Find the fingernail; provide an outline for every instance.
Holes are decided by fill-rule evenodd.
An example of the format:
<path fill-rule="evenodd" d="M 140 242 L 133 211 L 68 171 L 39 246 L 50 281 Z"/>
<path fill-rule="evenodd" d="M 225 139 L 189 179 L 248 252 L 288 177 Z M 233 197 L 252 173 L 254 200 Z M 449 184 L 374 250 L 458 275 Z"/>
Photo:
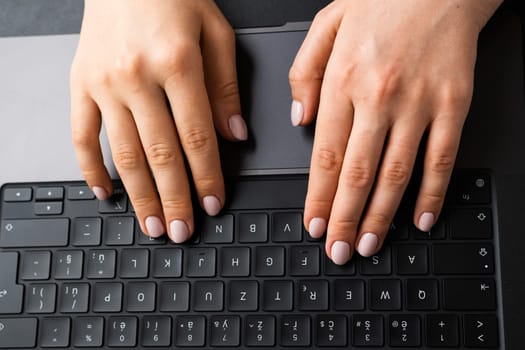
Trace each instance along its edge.
<path fill-rule="evenodd" d="M 98 186 L 94 186 L 93 188 L 92 186 L 92 191 L 99 200 L 105 200 L 108 198 L 108 194 L 104 188 Z"/>
<path fill-rule="evenodd" d="M 158 217 L 154 216 L 150 216 L 146 218 L 145 223 L 147 231 L 149 236 L 154 238 L 159 237 L 165 232 L 163 223 L 162 222 Z"/>
<path fill-rule="evenodd" d="M 376 252 L 378 244 L 378 236 L 372 233 L 365 233 L 361 238 L 358 244 L 357 248 L 356 248 L 360 255 L 364 257 L 370 257 Z"/>
<path fill-rule="evenodd" d="M 235 138 L 241 141 L 245 141 L 248 137 L 248 133 L 246 124 L 244 120 L 241 115 L 234 115 L 229 118 L 228 123 L 230 129 L 232 133 Z"/>
<path fill-rule="evenodd" d="M 435 219 L 433 214 L 429 212 L 425 212 L 420 216 L 418 224 L 419 231 L 420 230 L 424 232 L 429 232 L 434 224 Z"/>
<path fill-rule="evenodd" d="M 209 195 L 210 196 L 205 196 L 203 199 L 203 205 L 204 209 L 209 216 L 213 216 L 217 215 L 220 211 L 221 209 L 221 205 L 219 201 L 215 196 Z"/>
<path fill-rule="evenodd" d="M 310 236 L 317 239 L 322 237 L 322 236 L 326 230 L 326 228 L 327 224 L 325 219 L 321 218 L 314 218 L 310 220 L 308 229 L 309 231 Z"/>
<path fill-rule="evenodd" d="M 291 119 L 292 125 L 296 127 L 300 125 L 303 119 L 304 114 L 304 110 L 302 105 L 301 102 L 293 100 L 291 107 Z"/>
<path fill-rule="evenodd" d="M 186 223 L 180 220 L 175 220 L 170 223 L 170 232 L 169 234 L 172 241 L 176 243 L 182 243 L 186 241 L 189 237 L 189 231 L 187 226 Z"/>
<path fill-rule="evenodd" d="M 333 243 L 331 250 L 331 257 L 333 262 L 338 265 L 344 265 L 350 258 L 350 246 L 347 242 L 341 241 L 337 241 Z"/>

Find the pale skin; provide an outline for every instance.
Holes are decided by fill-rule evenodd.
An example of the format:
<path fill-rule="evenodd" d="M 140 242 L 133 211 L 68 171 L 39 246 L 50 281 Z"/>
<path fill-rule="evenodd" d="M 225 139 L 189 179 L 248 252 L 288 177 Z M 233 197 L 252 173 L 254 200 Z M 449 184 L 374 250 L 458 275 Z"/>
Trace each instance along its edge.
<path fill-rule="evenodd" d="M 293 97 L 291 119 L 294 126 L 307 125 L 317 118 L 308 192 L 305 203 L 304 224 L 314 238 L 326 234 L 326 253 L 337 265 L 346 263 L 355 251 L 364 256 L 374 255 L 381 247 L 410 177 L 421 138 L 428 131 L 423 176 L 414 213 L 414 224 L 423 231 L 429 231 L 439 216 L 455 159 L 463 126 L 471 100 L 478 34 L 503 0 L 336 0 L 318 14 L 290 70 L 289 78 Z M 212 0 L 114 0 L 110 2 L 87 0 L 81 37 L 71 74 L 73 142 L 84 177 L 99 199 L 107 198 L 112 191 L 111 181 L 103 161 L 98 137 L 103 119 L 117 170 L 129 194 L 142 229 L 148 235 L 156 237 L 166 232 L 174 242 L 184 242 L 194 231 L 189 185 L 193 180 L 201 206 L 210 215 L 216 215 L 226 202 L 215 131 L 231 142 L 247 140 L 247 129 L 241 115 L 235 67 L 234 34 Z M 184 156 L 188 161 L 192 177 L 185 173 Z"/>

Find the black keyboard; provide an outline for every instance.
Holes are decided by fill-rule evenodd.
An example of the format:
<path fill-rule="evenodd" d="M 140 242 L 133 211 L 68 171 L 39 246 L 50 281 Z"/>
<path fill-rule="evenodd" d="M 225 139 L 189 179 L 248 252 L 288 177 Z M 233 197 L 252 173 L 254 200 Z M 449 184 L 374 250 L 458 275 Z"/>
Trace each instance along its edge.
<path fill-rule="evenodd" d="M 496 214 L 489 172 L 480 171 L 455 174 L 441 218 L 430 233 L 418 231 L 412 223 L 413 201 L 409 191 L 392 225 L 388 240 L 379 254 L 370 258 L 355 257 L 345 266 L 334 265 L 324 255 L 324 242 L 311 239 L 302 227 L 302 210 L 308 181 L 303 177 L 267 177 L 240 179 L 231 186 L 230 202 L 222 215 L 212 218 L 197 212 L 195 233 L 191 241 L 181 245 L 172 244 L 164 237 L 152 240 L 141 232 L 130 203 L 120 184 L 110 200 L 99 202 L 83 182 L 7 184 L 1 190 L 0 265 L 0 348 L 152 348 L 157 347 L 246 348 L 257 347 L 294 348 L 365 347 L 386 349 L 397 348 L 498 348 L 502 346 L 502 318 Z"/>

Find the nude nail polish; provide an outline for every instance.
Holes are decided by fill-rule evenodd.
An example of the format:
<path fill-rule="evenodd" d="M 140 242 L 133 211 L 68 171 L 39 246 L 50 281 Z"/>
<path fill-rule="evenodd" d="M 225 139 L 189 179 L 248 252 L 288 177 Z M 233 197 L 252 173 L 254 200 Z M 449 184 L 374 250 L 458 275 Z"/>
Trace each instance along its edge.
<path fill-rule="evenodd" d="M 310 221 L 308 229 L 309 233 L 311 237 L 317 239 L 321 238 L 324 233 L 326 230 L 327 224 L 325 219 L 321 218 L 312 218 Z"/>
<path fill-rule="evenodd" d="M 108 194 L 104 188 L 99 186 L 95 186 L 91 189 L 93 193 L 94 193 L 98 200 L 105 200 L 108 198 Z"/>
<path fill-rule="evenodd" d="M 364 234 L 363 234 L 356 248 L 356 249 L 361 256 L 366 257 L 370 257 L 376 252 L 378 244 L 378 237 L 376 234 L 370 233 L 366 233 Z"/>
<path fill-rule="evenodd" d="M 337 241 L 335 242 L 334 242 L 331 248 L 331 257 L 333 262 L 338 265 L 344 265 L 350 258 L 350 246 L 347 242 L 341 241 Z"/>
<path fill-rule="evenodd" d="M 304 115 L 304 109 L 302 103 L 294 100 L 292 103 L 291 108 L 291 119 L 292 125 L 296 127 L 300 125 L 303 119 Z"/>
<path fill-rule="evenodd" d="M 209 216 L 213 216 L 217 215 L 220 211 L 221 209 L 221 205 L 219 201 L 216 197 L 212 195 L 208 195 L 203 198 L 203 207 L 206 212 Z"/>
<path fill-rule="evenodd" d="M 238 140 L 243 141 L 247 140 L 248 137 L 248 133 L 246 124 L 244 120 L 241 115 L 232 115 L 228 120 L 228 124 L 233 136 Z"/>
<path fill-rule="evenodd" d="M 170 230 L 169 235 L 172 241 L 176 243 L 182 243 L 186 241 L 189 237 L 189 231 L 187 226 L 186 223 L 180 220 L 175 220 L 170 223 Z"/>
<path fill-rule="evenodd" d="M 434 224 L 435 219 L 434 214 L 433 214 L 429 212 L 425 212 L 423 213 L 422 213 L 419 219 L 418 226 L 419 230 L 423 231 L 424 232 L 429 232 Z"/>
<path fill-rule="evenodd" d="M 163 223 L 162 222 L 158 217 L 154 216 L 150 216 L 146 218 L 145 223 L 146 228 L 149 236 L 155 238 L 160 237 L 165 232 Z"/>

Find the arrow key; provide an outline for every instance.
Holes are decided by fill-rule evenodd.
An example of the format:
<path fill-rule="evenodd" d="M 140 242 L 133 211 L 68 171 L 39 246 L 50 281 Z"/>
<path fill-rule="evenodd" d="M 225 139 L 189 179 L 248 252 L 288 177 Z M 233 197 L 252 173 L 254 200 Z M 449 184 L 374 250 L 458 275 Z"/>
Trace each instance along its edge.
<path fill-rule="evenodd" d="M 477 348 L 494 348 L 498 346 L 498 321 L 496 316 L 491 314 L 481 315 L 467 315 L 464 316 L 464 337 L 465 346 Z"/>

